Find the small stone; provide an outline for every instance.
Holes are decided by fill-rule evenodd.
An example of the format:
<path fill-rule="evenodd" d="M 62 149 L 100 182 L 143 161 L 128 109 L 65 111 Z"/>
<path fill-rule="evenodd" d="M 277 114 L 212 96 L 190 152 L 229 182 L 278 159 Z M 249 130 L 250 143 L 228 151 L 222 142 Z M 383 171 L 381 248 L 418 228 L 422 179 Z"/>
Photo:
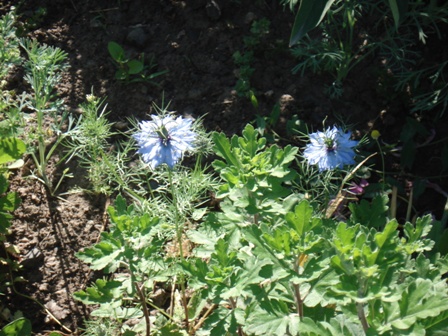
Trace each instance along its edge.
<path fill-rule="evenodd" d="M 245 17 L 244 19 L 244 23 L 249 25 L 250 24 L 255 20 L 256 20 L 257 16 L 252 12 L 248 12 Z"/>
<path fill-rule="evenodd" d="M 135 28 L 129 32 L 126 38 L 126 40 L 128 43 L 137 47 L 143 47 L 147 44 L 148 37 L 146 33 L 143 28 L 139 27 L 138 27 L 136 28 Z"/>
<path fill-rule="evenodd" d="M 67 317 L 69 313 L 70 312 L 66 309 L 61 307 L 53 300 L 52 300 L 45 304 L 45 305 L 47 309 L 51 312 L 56 319 L 61 320 Z M 50 321 L 47 322 L 50 323 Z"/>
<path fill-rule="evenodd" d="M 38 266 L 44 257 L 41 251 L 36 247 L 34 247 L 24 256 L 22 261 L 21 264 L 22 264 L 24 268 L 31 269 Z"/>
<path fill-rule="evenodd" d="M 264 96 L 268 98 L 272 97 L 274 95 L 274 91 L 273 90 L 269 90 L 265 92 L 264 91 Z"/>

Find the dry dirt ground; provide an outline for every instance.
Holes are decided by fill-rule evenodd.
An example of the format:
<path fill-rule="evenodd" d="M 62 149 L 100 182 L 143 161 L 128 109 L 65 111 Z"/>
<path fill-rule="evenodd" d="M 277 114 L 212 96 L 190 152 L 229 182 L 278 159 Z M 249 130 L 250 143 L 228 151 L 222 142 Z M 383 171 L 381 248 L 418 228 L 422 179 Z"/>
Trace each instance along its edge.
<path fill-rule="evenodd" d="M 222 131 L 229 135 L 239 133 L 246 123 L 253 121 L 257 115 L 268 115 L 277 102 L 281 102 L 281 115 L 276 131 L 281 135 L 285 135 L 285 122 L 295 115 L 321 130 L 323 118 L 328 117 L 327 126 L 336 121 L 335 115 L 342 115 L 360 135 L 375 127 L 391 139 L 397 139 L 407 112 L 406 103 L 399 100 L 389 101 L 376 88 L 376 75 L 368 71 L 368 64 L 354 70 L 347 80 L 343 99 L 331 100 L 322 91 L 329 78 L 308 74 L 302 77 L 290 73 L 295 64 L 287 45 L 294 17 L 290 11 L 281 7 L 278 1 L 137 0 L 30 0 L 23 3 L 0 1 L 2 13 L 6 12 L 10 5 L 19 5 L 20 19 L 30 27 L 28 35 L 43 43 L 60 48 L 68 53 L 70 67 L 58 89 L 68 108 L 76 115 L 78 107 L 92 91 L 96 96 L 106 98 L 112 122 L 125 121 L 130 115 L 143 120 L 151 112 L 153 103 L 160 104 L 163 96 L 173 110 L 198 117 L 204 115 L 204 123 L 208 131 Z M 2 298 L 4 304 L 13 312 L 19 310 L 32 321 L 35 335 L 43 335 L 52 330 L 74 334 L 78 334 L 89 311 L 71 297 L 74 292 L 85 288 L 96 275 L 74 256 L 77 251 L 96 242 L 101 231 L 107 230 L 106 208 L 110 200 L 105 197 L 93 197 L 85 192 L 64 196 L 64 200 L 47 195 L 43 186 L 29 177 L 30 162 L 20 171 L 16 172 L 11 181 L 11 190 L 17 191 L 23 203 L 15 213 L 10 241 L 22 251 L 17 257 L 24 266 L 20 274 L 27 281 L 16 285 L 17 292 L 32 297 L 45 306 L 46 310 L 28 298 L 13 292 Z M 260 108 L 255 109 L 245 97 L 238 97 L 234 89 L 237 68 L 231 56 L 235 52 L 244 50 L 243 36 L 248 35 L 253 21 L 266 18 L 271 22 L 270 31 L 255 55 L 251 83 L 257 93 Z M 158 65 L 156 71 L 168 70 L 167 74 L 155 79 L 158 84 L 144 82 L 124 84 L 114 79 L 115 67 L 108 53 L 107 46 L 110 41 L 118 41 L 132 56 L 153 55 Z M 419 212 L 432 211 L 440 214 L 445 200 L 430 189 L 419 207 Z M 78 182 L 82 184 L 82 171 L 74 164 L 70 167 Z M 432 168 L 427 165 L 417 169 L 416 174 L 432 173 Z M 435 125 L 439 132 L 446 124 Z M 48 312 L 65 326 L 58 325 Z M 442 187 L 448 187 L 446 181 L 440 181 Z M 66 191 L 70 186 L 64 185 L 61 191 Z M 16 85 L 23 85 L 19 76 Z M 37 15 L 42 8 L 45 14 Z"/>

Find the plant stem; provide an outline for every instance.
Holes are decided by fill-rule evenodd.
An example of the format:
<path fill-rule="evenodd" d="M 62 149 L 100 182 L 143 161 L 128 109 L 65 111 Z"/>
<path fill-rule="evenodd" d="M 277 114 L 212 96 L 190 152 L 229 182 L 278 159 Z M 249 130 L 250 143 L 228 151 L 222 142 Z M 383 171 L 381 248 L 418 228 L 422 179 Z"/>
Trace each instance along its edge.
<path fill-rule="evenodd" d="M 172 170 L 168 168 L 169 182 L 171 189 L 172 197 L 172 201 L 174 206 L 175 216 L 175 227 L 178 245 L 179 245 L 179 249 L 181 264 L 185 261 L 183 252 L 182 239 L 182 228 L 179 222 L 179 211 L 177 203 L 177 196 L 176 191 L 173 184 Z M 186 296 L 185 285 L 184 280 L 184 276 L 181 272 L 180 277 L 180 283 L 182 294 L 182 301 L 185 313 L 185 325 L 188 332 L 190 335 L 189 321 L 188 306 Z"/>
<path fill-rule="evenodd" d="M 300 285 L 298 284 L 293 284 L 294 293 L 295 295 L 294 296 L 296 303 L 296 309 L 298 316 L 299 314 L 300 319 L 302 319 L 304 315 L 303 310 L 303 299 L 301 298 L 300 289 Z M 300 254 L 299 256 L 294 264 L 294 270 L 298 275 L 298 270 L 300 259 Z"/>
<path fill-rule="evenodd" d="M 382 190 L 384 193 L 385 189 L 385 181 L 386 177 L 385 170 L 385 163 L 384 154 L 381 148 L 381 146 L 377 138 L 376 140 L 375 140 L 378 146 L 381 157 L 382 163 L 382 173 L 383 177 L 382 184 Z"/>
<path fill-rule="evenodd" d="M 173 184 L 172 171 L 171 169 L 168 170 L 169 176 L 169 181 L 171 189 L 172 197 L 172 201 L 174 206 L 175 216 L 175 227 L 177 240 L 179 247 L 179 251 L 181 260 L 183 263 L 184 259 L 183 249 L 182 242 L 182 229 L 180 225 L 179 224 L 179 212 L 177 204 L 177 195 Z"/>
<path fill-rule="evenodd" d="M 360 320 L 364 331 L 366 334 L 369 327 L 369 326 L 366 319 L 363 306 L 361 303 L 356 303 L 357 315 Z"/>
<path fill-rule="evenodd" d="M 209 316 L 218 306 L 217 304 L 212 304 L 204 314 L 195 326 L 194 325 L 192 330 L 193 332 L 193 335 L 202 325 Z"/>
<path fill-rule="evenodd" d="M 142 306 L 146 324 L 146 336 L 150 336 L 151 330 L 149 312 L 146 303 L 145 295 L 144 291 L 144 287 L 142 284 L 141 288 L 136 281 L 134 284 L 136 288 L 136 291 L 140 299 Z"/>
<path fill-rule="evenodd" d="M 356 308 L 358 317 L 362 325 L 364 331 L 366 334 L 369 327 L 365 314 L 363 304 L 359 302 L 356 302 Z M 364 297 L 365 287 L 366 289 L 367 283 L 362 278 L 358 278 L 360 285 L 358 289 L 358 297 L 360 298 Z"/>

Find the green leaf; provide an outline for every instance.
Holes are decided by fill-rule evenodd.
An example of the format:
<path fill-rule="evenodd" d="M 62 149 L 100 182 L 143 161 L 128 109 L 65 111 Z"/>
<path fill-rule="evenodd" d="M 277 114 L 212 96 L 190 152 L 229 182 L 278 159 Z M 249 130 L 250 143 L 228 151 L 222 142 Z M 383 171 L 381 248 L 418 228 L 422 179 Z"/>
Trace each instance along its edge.
<path fill-rule="evenodd" d="M 272 240 L 267 241 L 264 237 L 264 233 L 256 226 L 250 226 L 245 228 L 244 229 L 244 236 L 249 242 L 253 243 L 256 247 L 254 252 L 259 259 L 266 259 L 273 263 L 276 267 L 276 269 L 281 270 L 281 274 L 275 274 L 271 276 L 276 279 L 283 278 L 288 275 L 286 272 L 290 267 L 284 259 L 282 254 L 277 252 L 276 248 L 281 248 L 281 245 L 274 246 L 274 250 L 270 244 Z"/>
<path fill-rule="evenodd" d="M 231 252 L 229 251 L 227 242 L 223 239 L 219 239 L 216 245 L 215 246 L 215 253 L 211 254 L 213 259 L 218 261 L 219 265 L 225 267 L 231 265 L 231 264 L 236 258 L 236 252 L 234 251 Z"/>
<path fill-rule="evenodd" d="M 296 206 L 294 212 L 289 212 L 291 213 L 286 214 L 286 221 L 288 225 L 292 228 L 298 233 L 299 237 L 304 237 L 305 234 L 310 231 L 315 227 L 319 225 L 322 222 L 317 218 L 312 218 L 313 209 L 307 200 L 303 200 Z"/>
<path fill-rule="evenodd" d="M 218 306 L 210 316 L 205 321 L 203 330 L 210 330 L 210 335 L 238 335 L 238 326 L 237 320 L 242 313 L 241 309 L 228 309 L 222 306 Z"/>
<path fill-rule="evenodd" d="M 21 140 L 16 138 L 0 138 L 0 165 L 3 164 L 20 159 L 25 152 L 26 151 L 26 147 L 25 143 Z"/>
<path fill-rule="evenodd" d="M 160 336 L 185 336 L 185 333 L 179 331 L 179 326 L 175 323 L 168 323 L 158 330 L 159 333 L 160 331 Z"/>
<path fill-rule="evenodd" d="M 212 136 L 214 143 L 214 150 L 216 154 L 223 158 L 227 161 L 227 164 L 231 164 L 236 167 L 240 167 L 240 163 L 238 159 L 232 152 L 230 143 L 227 137 L 222 133 L 214 132 Z"/>
<path fill-rule="evenodd" d="M 429 234 L 432 228 L 432 219 L 431 215 L 427 215 L 417 219 L 415 223 L 415 228 L 412 223 L 407 222 L 404 226 L 404 233 L 407 238 L 406 245 L 406 251 L 410 254 L 417 252 L 427 251 L 431 250 L 435 243 L 429 239 L 422 239 Z"/>
<path fill-rule="evenodd" d="M 108 50 L 112 58 L 116 61 L 120 63 L 123 61 L 124 61 L 124 49 L 117 43 L 112 41 L 108 43 Z"/>
<path fill-rule="evenodd" d="M 426 331 L 426 335 L 433 335 L 444 336 L 448 335 L 448 310 L 447 310 L 442 313 L 432 318 L 428 318 L 420 322 L 423 326 Z"/>
<path fill-rule="evenodd" d="M 403 293 L 400 301 L 389 304 L 392 306 L 400 305 L 395 309 L 387 308 L 390 314 L 388 321 L 388 325 L 401 330 L 409 329 L 418 321 L 430 318 L 431 320 L 442 315 L 442 320 L 446 320 L 448 308 L 448 298 L 446 284 L 442 283 L 441 286 L 437 286 L 430 280 L 418 278 L 408 286 Z"/>
<path fill-rule="evenodd" d="M 0 194 L 1 194 L 5 193 L 8 189 L 9 183 L 5 175 L 1 174 L 0 175 Z"/>
<path fill-rule="evenodd" d="M 269 314 L 263 311 L 258 312 L 250 315 L 247 322 L 247 326 L 244 330 L 249 334 L 258 335 L 298 335 L 298 330 L 300 323 L 301 325 L 300 317 L 296 314 L 283 315 Z"/>
<path fill-rule="evenodd" d="M 124 251 L 124 249 L 118 241 L 114 240 L 107 241 L 102 241 L 97 244 L 93 247 L 87 248 L 83 251 L 76 253 L 76 256 L 81 260 L 92 265 L 89 266 L 94 270 L 99 270 L 109 268 L 109 271 L 114 271 L 118 266 L 120 262 L 120 258 L 118 258 Z M 103 239 L 109 235 L 103 234 Z"/>
<path fill-rule="evenodd" d="M 141 72 L 144 68 L 144 67 L 143 63 L 137 60 L 130 60 L 130 61 L 126 63 L 128 67 L 128 73 L 131 74 L 137 74 Z"/>
<path fill-rule="evenodd" d="M 31 335 L 32 328 L 31 327 L 31 322 L 27 319 L 22 317 L 22 318 L 17 319 L 3 327 L 0 331 L 0 336 L 27 336 Z"/>
<path fill-rule="evenodd" d="M 120 80 L 126 80 L 128 78 L 128 74 L 126 70 L 122 69 L 118 69 L 115 74 L 115 79 Z"/>
<path fill-rule="evenodd" d="M 264 148 L 267 139 L 263 138 L 258 139 L 258 134 L 252 125 L 248 124 L 244 129 L 242 133 L 244 138 L 238 138 L 239 144 L 240 146 L 250 158 L 254 158 L 258 151 Z"/>
<path fill-rule="evenodd" d="M 381 228 L 386 224 L 387 218 L 388 205 L 389 200 L 387 195 L 380 195 L 373 198 L 371 203 L 363 199 L 359 204 L 353 203 L 349 203 L 349 208 L 351 212 L 350 220 L 349 220 L 352 225 L 359 223 L 367 227 Z"/>
<path fill-rule="evenodd" d="M 11 192 L 6 195 L 5 196 L 0 198 L 0 211 L 4 211 L 11 212 L 17 209 L 21 202 L 21 200 L 15 192 Z"/>
<path fill-rule="evenodd" d="M 250 258 L 246 258 L 243 268 L 238 271 L 235 280 L 230 289 L 224 292 L 220 296 L 224 299 L 234 298 L 237 297 L 241 297 L 249 286 L 249 285 L 254 284 L 259 285 L 262 281 L 267 280 L 259 274 L 264 266 L 271 263 L 267 260 L 259 260 L 253 256 Z"/>
<path fill-rule="evenodd" d="M 119 281 L 109 281 L 101 279 L 97 279 L 95 283 L 95 287 L 90 287 L 85 290 L 87 291 L 82 290 L 74 293 L 73 296 L 78 300 L 86 304 L 98 304 L 111 303 L 115 301 L 121 297 L 122 290 L 123 284 Z"/>
<path fill-rule="evenodd" d="M 394 20 L 396 30 L 399 26 L 403 18 L 407 12 L 408 4 L 408 0 L 387 0 L 389 1 L 389 5 L 391 9 Z"/>
<path fill-rule="evenodd" d="M 335 0 L 302 0 L 300 4 L 299 9 L 296 15 L 293 27 L 291 34 L 289 45 L 292 46 L 295 44 L 312 29 L 318 26 L 323 19 L 325 15 Z"/>

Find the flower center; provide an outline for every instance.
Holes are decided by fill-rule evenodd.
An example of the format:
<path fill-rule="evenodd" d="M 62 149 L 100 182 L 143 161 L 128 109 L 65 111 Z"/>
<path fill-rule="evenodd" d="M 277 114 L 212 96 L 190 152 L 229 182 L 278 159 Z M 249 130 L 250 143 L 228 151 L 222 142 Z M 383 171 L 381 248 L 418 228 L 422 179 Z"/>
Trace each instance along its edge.
<path fill-rule="evenodd" d="M 171 137 L 168 131 L 164 125 L 163 125 L 156 131 L 159 138 L 161 142 L 162 142 L 164 146 L 167 146 L 168 144 L 171 139 Z"/>
<path fill-rule="evenodd" d="M 336 148 L 336 143 L 333 139 L 329 138 L 326 138 L 324 141 L 324 143 L 326 147 L 327 152 L 330 152 L 335 150 Z"/>

